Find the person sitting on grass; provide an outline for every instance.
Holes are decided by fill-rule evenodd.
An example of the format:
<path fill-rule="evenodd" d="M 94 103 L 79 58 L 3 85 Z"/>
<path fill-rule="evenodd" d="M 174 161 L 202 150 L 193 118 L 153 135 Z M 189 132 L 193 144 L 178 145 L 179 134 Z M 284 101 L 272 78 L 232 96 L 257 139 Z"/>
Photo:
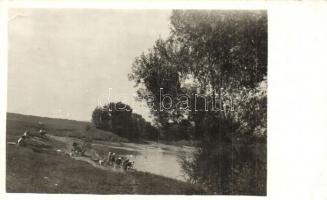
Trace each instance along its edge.
<path fill-rule="evenodd" d="M 73 146 L 72 149 L 72 154 L 73 156 L 77 156 L 82 154 L 82 150 L 80 146 L 75 142 L 74 142 L 72 146 Z"/>
<path fill-rule="evenodd" d="M 40 129 L 39 133 L 40 135 L 41 136 L 45 136 L 46 132 L 44 129 Z"/>
<path fill-rule="evenodd" d="M 25 130 L 25 132 L 23 134 L 18 140 L 16 144 L 19 146 L 26 146 L 25 140 L 29 137 L 29 131 Z"/>
<path fill-rule="evenodd" d="M 29 131 L 25 131 L 23 135 L 23 136 L 28 137 L 29 137 Z"/>
<path fill-rule="evenodd" d="M 21 136 L 18 140 L 16 144 L 18 145 L 16 146 L 25 146 L 26 145 L 25 141 L 26 137 L 24 134 L 23 136 Z"/>
<path fill-rule="evenodd" d="M 120 168 L 122 163 L 122 159 L 123 158 L 119 157 L 115 160 L 115 166 L 118 168 Z"/>

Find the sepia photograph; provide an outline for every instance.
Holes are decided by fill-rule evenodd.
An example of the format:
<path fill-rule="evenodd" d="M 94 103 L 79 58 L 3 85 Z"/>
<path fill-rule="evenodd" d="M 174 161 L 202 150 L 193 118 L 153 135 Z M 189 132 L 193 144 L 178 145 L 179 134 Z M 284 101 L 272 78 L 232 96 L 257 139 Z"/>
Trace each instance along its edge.
<path fill-rule="evenodd" d="M 156 195 L 240 195 L 267 196 L 267 162 L 268 22 L 267 10 L 253 9 L 242 10 L 202 9 L 130 9 L 44 8 L 10 8 L 8 12 L 8 52 L 5 177 L 7 193 L 109 194 Z"/>

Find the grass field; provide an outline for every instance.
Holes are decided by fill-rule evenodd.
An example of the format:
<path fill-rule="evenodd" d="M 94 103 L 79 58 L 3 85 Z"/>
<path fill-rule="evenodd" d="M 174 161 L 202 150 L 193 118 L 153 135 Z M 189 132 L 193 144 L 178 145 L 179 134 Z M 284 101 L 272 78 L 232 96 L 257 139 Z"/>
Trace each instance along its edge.
<path fill-rule="evenodd" d="M 40 140 L 47 145 L 42 146 L 38 145 L 23 147 L 8 144 L 7 147 L 6 157 L 7 161 L 6 166 L 6 186 L 7 192 L 24 193 L 64 193 L 109 194 L 202 194 L 206 191 L 198 186 L 188 183 L 144 172 L 132 171 L 125 172 L 109 170 L 102 170 L 93 166 L 86 162 L 75 160 L 64 154 L 54 150 L 62 148 L 66 145 L 56 140 L 46 138 Z M 127 140 L 112 133 L 103 131 L 90 127 L 90 123 L 68 120 L 45 118 L 8 113 L 7 116 L 7 142 L 11 142 L 16 141 L 26 129 L 35 134 L 40 126 L 40 121 L 47 130 L 49 135 L 79 138 L 87 138 L 90 140 L 101 140 L 118 142 Z"/>

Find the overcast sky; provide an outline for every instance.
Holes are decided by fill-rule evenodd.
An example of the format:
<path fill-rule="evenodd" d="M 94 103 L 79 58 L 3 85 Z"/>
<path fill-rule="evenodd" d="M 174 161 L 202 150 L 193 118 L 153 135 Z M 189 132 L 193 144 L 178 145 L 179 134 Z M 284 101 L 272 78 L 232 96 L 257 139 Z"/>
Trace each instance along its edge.
<path fill-rule="evenodd" d="M 155 40 L 160 37 L 164 38 L 168 36 L 169 30 L 169 24 L 170 10 L 80 10 L 62 9 L 58 10 L 40 9 L 10 10 L 9 17 L 9 31 L 8 86 L 8 112 L 89 121 L 93 110 L 98 104 L 107 101 L 109 91 L 111 87 L 110 99 L 114 101 L 120 100 L 132 106 L 135 112 L 143 115 L 149 121 L 149 110 L 143 105 L 135 101 L 134 97 L 136 89 L 133 82 L 128 81 L 127 75 L 130 71 L 134 58 L 153 46 Z"/>

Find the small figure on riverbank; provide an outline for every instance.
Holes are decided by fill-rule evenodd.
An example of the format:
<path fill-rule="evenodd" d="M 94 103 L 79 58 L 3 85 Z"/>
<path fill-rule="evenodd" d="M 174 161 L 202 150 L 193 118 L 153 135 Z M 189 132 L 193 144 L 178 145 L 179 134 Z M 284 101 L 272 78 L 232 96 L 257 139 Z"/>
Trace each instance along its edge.
<path fill-rule="evenodd" d="M 128 161 L 124 166 L 124 170 L 129 170 L 134 169 L 134 166 L 135 162 L 134 161 L 130 162 L 132 161 Z"/>
<path fill-rule="evenodd" d="M 27 138 L 28 136 L 29 138 L 29 131 L 25 130 L 25 132 L 23 134 L 18 140 L 16 144 L 18 146 L 25 146 L 26 145 L 25 141 Z"/>
<path fill-rule="evenodd" d="M 111 166 L 111 160 L 112 154 L 109 150 L 106 162 L 106 166 L 107 165 Z"/>
<path fill-rule="evenodd" d="M 106 162 L 102 159 L 101 159 L 98 161 L 100 166 L 101 166 Z"/>
<path fill-rule="evenodd" d="M 28 137 L 29 137 L 30 133 L 29 135 L 29 131 L 25 131 L 23 135 L 23 136 Z"/>
<path fill-rule="evenodd" d="M 116 154 L 114 153 L 112 153 L 111 160 L 110 159 L 111 165 L 114 165 L 116 158 Z"/>
<path fill-rule="evenodd" d="M 71 145 L 73 146 L 71 152 L 72 150 L 72 156 L 79 156 L 83 154 L 83 151 L 81 147 L 75 142 Z"/>
<path fill-rule="evenodd" d="M 40 136 L 45 136 L 46 135 L 46 131 L 44 129 L 40 129 L 39 132 Z"/>
<path fill-rule="evenodd" d="M 26 136 L 24 135 L 22 136 L 21 136 L 18 140 L 16 144 L 18 145 L 16 146 L 25 146 L 25 142 Z"/>
<path fill-rule="evenodd" d="M 115 166 L 116 168 L 120 168 L 122 163 L 122 159 L 123 158 L 119 157 L 115 160 Z"/>

